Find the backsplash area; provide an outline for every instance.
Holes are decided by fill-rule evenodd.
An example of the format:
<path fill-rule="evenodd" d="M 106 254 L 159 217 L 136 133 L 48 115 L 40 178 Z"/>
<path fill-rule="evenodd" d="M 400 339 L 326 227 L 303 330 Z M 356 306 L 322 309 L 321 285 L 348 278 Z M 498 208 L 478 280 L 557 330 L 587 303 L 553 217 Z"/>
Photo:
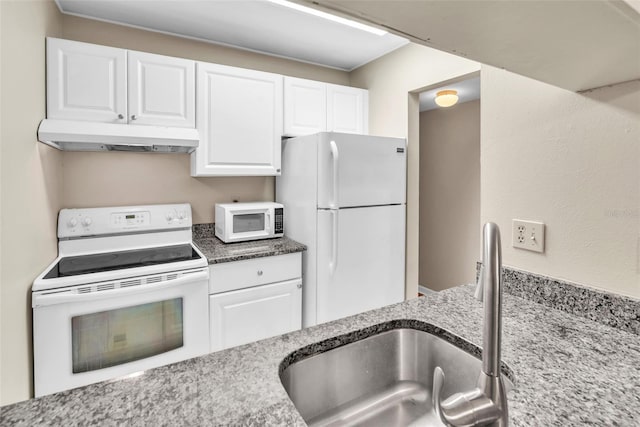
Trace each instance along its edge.
<path fill-rule="evenodd" d="M 192 229 L 193 239 L 196 240 L 196 239 L 213 238 L 215 235 L 215 223 L 204 223 L 202 224 L 193 224 Z"/>
<path fill-rule="evenodd" d="M 609 293 L 586 287 L 577 284 L 503 266 L 503 278 L 506 292 L 519 297 L 559 310 L 629 332 L 640 335 L 640 300 L 620 295 Z M 477 263 L 478 273 L 482 263 Z"/>

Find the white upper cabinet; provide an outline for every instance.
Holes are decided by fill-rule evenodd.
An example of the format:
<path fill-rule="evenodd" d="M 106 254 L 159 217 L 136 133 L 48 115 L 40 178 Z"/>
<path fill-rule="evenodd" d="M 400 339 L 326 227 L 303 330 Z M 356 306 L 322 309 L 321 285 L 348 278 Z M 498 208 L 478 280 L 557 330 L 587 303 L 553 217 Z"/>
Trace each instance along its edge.
<path fill-rule="evenodd" d="M 130 124 L 170 126 L 195 128 L 195 62 L 183 59 L 133 51 L 128 51 L 128 74 L 129 80 L 128 89 L 128 120 Z"/>
<path fill-rule="evenodd" d="M 327 130 L 327 84 L 321 82 L 284 76 L 284 136 L 300 136 L 325 131 Z"/>
<path fill-rule="evenodd" d="M 188 60 L 60 39 L 47 38 L 47 119 L 79 120 L 96 122 L 195 128 L 195 62 Z"/>
<path fill-rule="evenodd" d="M 47 38 L 47 117 L 51 119 L 62 119 L 114 123 L 126 123 L 127 113 L 127 85 L 126 50 L 52 38 Z"/>
<path fill-rule="evenodd" d="M 368 91 L 363 89 L 331 84 L 327 84 L 327 131 L 350 133 L 363 134 L 368 134 Z"/>
<path fill-rule="evenodd" d="M 281 75 L 214 64 L 198 62 L 197 67 L 197 125 L 201 139 L 199 147 L 191 156 L 191 175 L 196 176 L 217 176 L 280 175 L 281 141 L 283 126 L 283 79 Z"/>
<path fill-rule="evenodd" d="M 323 131 L 329 131 L 362 134 L 368 134 L 368 90 L 290 77 L 284 77 L 284 135 L 289 137 L 307 135 Z"/>

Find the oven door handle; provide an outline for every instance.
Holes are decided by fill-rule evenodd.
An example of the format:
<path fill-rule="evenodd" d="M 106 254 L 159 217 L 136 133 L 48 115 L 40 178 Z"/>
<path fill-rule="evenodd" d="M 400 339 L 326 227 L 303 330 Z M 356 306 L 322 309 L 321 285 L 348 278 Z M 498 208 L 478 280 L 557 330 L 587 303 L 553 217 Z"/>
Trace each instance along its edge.
<path fill-rule="evenodd" d="M 183 273 L 185 276 L 176 279 L 153 283 L 122 288 L 112 289 L 103 291 L 84 293 L 73 293 L 72 289 L 64 291 L 55 292 L 54 290 L 43 291 L 32 294 L 32 308 L 67 303 L 73 303 L 87 301 L 93 301 L 112 298 L 119 298 L 130 295 L 152 291 L 156 291 L 178 286 L 182 286 L 189 282 L 208 281 L 209 273 L 208 268 L 190 273 Z"/>

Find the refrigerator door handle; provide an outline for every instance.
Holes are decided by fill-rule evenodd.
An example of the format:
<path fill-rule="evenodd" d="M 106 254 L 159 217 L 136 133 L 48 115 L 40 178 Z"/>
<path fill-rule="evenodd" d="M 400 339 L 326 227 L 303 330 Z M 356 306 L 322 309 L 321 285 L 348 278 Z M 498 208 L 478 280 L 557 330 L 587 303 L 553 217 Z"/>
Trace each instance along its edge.
<path fill-rule="evenodd" d="M 332 222 L 332 241 L 331 256 L 329 266 L 330 275 L 333 275 L 335 271 L 337 266 L 338 256 L 338 216 L 339 210 L 331 210 Z"/>
<path fill-rule="evenodd" d="M 339 153 L 338 148 L 336 143 L 333 139 L 330 143 L 330 147 L 332 158 L 333 185 L 332 200 L 328 206 L 332 209 L 337 209 L 339 197 L 338 196 L 339 187 L 338 182 L 338 169 Z"/>

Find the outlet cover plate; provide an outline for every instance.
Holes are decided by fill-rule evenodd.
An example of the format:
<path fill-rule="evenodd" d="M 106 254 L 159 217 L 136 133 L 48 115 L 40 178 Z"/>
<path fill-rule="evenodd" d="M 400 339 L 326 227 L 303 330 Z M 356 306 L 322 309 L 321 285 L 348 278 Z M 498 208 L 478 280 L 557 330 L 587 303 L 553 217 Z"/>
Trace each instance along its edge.
<path fill-rule="evenodd" d="M 541 222 L 529 221 L 514 219 L 512 221 L 512 247 L 542 253 L 544 252 L 545 244 L 545 224 Z"/>

